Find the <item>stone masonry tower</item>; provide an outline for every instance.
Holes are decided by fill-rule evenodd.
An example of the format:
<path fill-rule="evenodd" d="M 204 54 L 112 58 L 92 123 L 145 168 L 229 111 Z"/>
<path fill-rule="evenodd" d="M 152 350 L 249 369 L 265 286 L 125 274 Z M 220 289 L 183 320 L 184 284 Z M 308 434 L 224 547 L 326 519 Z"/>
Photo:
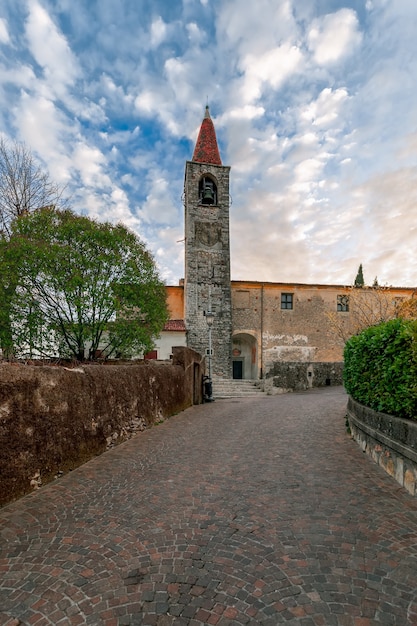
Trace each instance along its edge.
<path fill-rule="evenodd" d="M 215 314 L 211 332 L 212 358 L 211 362 L 213 375 L 223 378 L 232 378 L 232 329 L 230 265 L 229 214 L 229 179 L 230 167 L 222 165 L 215 131 L 207 105 L 204 119 L 201 125 L 192 160 L 186 162 L 184 190 L 185 204 L 185 320 L 187 331 L 187 345 L 202 354 L 208 354 L 209 331 L 205 314 L 208 310 Z"/>

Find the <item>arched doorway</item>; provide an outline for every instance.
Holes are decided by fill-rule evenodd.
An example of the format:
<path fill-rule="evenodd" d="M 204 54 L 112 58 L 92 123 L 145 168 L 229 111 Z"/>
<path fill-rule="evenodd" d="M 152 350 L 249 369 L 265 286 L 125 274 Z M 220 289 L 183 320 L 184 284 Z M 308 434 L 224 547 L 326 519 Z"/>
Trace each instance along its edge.
<path fill-rule="evenodd" d="M 233 379 L 250 379 L 255 380 L 258 378 L 257 349 L 257 342 L 255 337 L 247 333 L 239 333 L 233 336 L 232 353 Z"/>

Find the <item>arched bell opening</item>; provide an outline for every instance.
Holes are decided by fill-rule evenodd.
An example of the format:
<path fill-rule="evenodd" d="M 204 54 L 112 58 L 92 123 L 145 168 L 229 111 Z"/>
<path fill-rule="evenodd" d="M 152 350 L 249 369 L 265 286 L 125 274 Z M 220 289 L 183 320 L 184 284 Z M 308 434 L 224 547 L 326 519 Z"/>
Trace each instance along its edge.
<path fill-rule="evenodd" d="M 233 379 L 249 379 L 254 380 L 258 379 L 258 375 L 257 342 L 255 337 L 246 333 L 239 333 L 233 336 L 232 355 Z"/>
<path fill-rule="evenodd" d="M 204 205 L 217 205 L 217 186 L 213 179 L 209 176 L 205 176 L 200 179 L 199 184 L 199 202 Z"/>

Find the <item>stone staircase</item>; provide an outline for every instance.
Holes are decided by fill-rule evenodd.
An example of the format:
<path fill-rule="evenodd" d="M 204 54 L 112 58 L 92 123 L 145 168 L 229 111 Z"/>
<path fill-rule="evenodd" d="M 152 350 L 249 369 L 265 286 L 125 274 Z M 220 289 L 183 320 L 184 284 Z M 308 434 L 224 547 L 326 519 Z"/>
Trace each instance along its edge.
<path fill-rule="evenodd" d="M 213 378 L 213 398 L 216 399 L 252 397 L 258 397 L 264 393 L 260 385 L 262 381 L 255 380 L 225 379 Z"/>

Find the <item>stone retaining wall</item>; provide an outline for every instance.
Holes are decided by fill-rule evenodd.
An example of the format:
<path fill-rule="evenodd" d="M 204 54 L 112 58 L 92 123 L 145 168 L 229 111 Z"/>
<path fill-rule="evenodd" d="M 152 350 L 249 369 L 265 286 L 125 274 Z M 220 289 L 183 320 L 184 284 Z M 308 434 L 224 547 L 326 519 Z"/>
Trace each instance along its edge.
<path fill-rule="evenodd" d="M 106 365 L 88 364 L 76 367 L 48 366 L 2 363 L 0 367 L 0 505 L 8 502 L 55 478 L 128 438 L 137 432 L 202 401 L 202 377 L 204 364 L 200 356 L 192 350 L 181 347 L 173 349 L 173 363 L 152 362 Z"/>
<path fill-rule="evenodd" d="M 347 412 L 348 420 L 352 436 L 362 449 L 366 453 L 413 496 L 417 495 L 417 422 L 377 412 L 349 398 Z"/>
<path fill-rule="evenodd" d="M 290 391 L 301 391 L 316 387 L 343 385 L 343 362 L 274 362 L 264 378 L 264 389 L 267 393 L 272 394 L 284 393 Z"/>

